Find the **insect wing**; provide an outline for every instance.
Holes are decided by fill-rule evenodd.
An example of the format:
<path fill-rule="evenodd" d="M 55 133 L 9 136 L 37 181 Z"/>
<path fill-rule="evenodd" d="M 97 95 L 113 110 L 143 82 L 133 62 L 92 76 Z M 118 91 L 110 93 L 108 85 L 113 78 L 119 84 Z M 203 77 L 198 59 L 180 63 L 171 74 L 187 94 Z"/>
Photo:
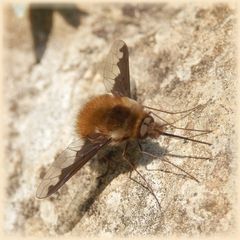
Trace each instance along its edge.
<path fill-rule="evenodd" d="M 63 151 L 57 158 L 53 163 L 49 170 L 47 172 L 39 186 L 36 193 L 36 197 L 40 199 L 45 198 L 49 196 L 55 192 L 65 183 L 80 169 L 102 148 L 112 140 L 102 137 L 97 137 L 99 138 L 94 138 L 86 141 L 82 146 L 78 141 L 74 142 L 68 146 L 68 148 Z"/>
<path fill-rule="evenodd" d="M 107 56 L 104 62 L 103 69 L 103 77 L 105 86 L 108 92 L 113 92 L 111 93 L 117 96 L 125 96 L 131 98 L 130 82 L 129 71 L 129 59 L 128 48 L 125 42 L 121 40 L 116 40 L 113 44 L 108 55 Z"/>

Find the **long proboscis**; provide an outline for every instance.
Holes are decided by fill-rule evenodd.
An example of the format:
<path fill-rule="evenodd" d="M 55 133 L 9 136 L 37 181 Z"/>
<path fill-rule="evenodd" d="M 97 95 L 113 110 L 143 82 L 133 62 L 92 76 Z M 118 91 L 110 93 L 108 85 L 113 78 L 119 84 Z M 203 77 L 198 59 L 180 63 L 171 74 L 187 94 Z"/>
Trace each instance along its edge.
<path fill-rule="evenodd" d="M 199 143 L 208 145 L 212 145 L 212 144 L 207 142 L 194 139 L 178 135 L 173 134 L 160 131 L 159 131 L 161 135 L 165 135 L 166 136 L 178 138 L 190 141 Z"/>

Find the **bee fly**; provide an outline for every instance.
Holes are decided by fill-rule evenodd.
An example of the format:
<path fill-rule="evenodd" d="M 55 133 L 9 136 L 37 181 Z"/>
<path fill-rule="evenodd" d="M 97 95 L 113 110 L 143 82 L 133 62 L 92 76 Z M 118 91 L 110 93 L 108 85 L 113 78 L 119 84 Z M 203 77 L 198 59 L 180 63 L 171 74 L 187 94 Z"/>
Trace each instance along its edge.
<path fill-rule="evenodd" d="M 159 203 L 154 193 L 143 177 L 127 159 L 125 155 L 128 140 L 138 140 L 147 138 L 147 137 L 155 139 L 162 135 L 173 137 L 209 145 L 209 143 L 173 134 L 166 132 L 166 126 L 175 126 L 169 123 L 162 124 L 155 122 L 153 116 L 158 116 L 152 112 L 146 111 L 146 109 L 155 110 L 175 114 L 172 112 L 168 112 L 141 105 L 135 100 L 131 91 L 129 72 L 128 47 L 122 40 L 116 40 L 113 44 L 105 60 L 103 68 L 103 76 L 105 87 L 110 94 L 99 95 L 93 98 L 86 103 L 77 115 L 76 124 L 76 132 L 83 141 L 82 147 L 72 144 L 63 152 L 59 156 L 54 162 L 44 177 L 37 190 L 36 197 L 41 199 L 49 196 L 58 190 L 64 184 L 93 157 L 97 154 L 99 150 L 104 148 L 108 145 L 117 145 L 124 142 L 126 143 L 123 155 L 125 160 L 129 163 L 130 167 L 138 173 L 147 185 L 147 188 Z M 194 130 L 206 133 L 211 131 L 206 130 Z M 181 113 L 196 109 L 194 108 L 188 110 L 174 113 Z M 171 164 L 179 169 L 178 165 Z M 184 129 L 193 131 L 194 129 Z M 193 179 L 192 175 L 188 174 Z M 185 171 L 181 169 L 185 174 Z"/>

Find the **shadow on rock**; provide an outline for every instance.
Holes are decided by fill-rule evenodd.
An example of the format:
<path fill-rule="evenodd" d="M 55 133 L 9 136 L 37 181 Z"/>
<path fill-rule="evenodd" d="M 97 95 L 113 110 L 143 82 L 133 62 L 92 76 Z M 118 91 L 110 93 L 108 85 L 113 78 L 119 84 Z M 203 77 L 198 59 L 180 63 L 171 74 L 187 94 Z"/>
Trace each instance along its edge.
<path fill-rule="evenodd" d="M 97 159 L 92 159 L 90 163 L 90 168 L 98 173 L 98 177 L 91 182 L 91 187 L 88 191 L 87 195 L 82 192 L 78 192 L 74 197 L 66 210 L 69 213 L 64 212 L 64 216 L 59 216 L 58 223 L 55 229 L 57 233 L 62 234 L 71 231 L 79 222 L 84 215 L 88 212 L 93 204 L 104 190 L 112 181 L 115 177 L 116 178 L 121 174 L 130 173 L 132 169 L 126 160 L 123 159 L 122 155 L 124 147 L 120 146 L 121 147 L 114 147 L 110 148 L 103 152 L 99 154 Z M 128 160 L 137 168 L 138 165 L 148 165 L 154 158 L 149 159 L 143 158 L 142 154 L 138 146 L 137 142 L 131 142 L 128 147 L 127 156 Z M 166 149 L 160 147 L 158 143 L 148 142 L 146 148 L 155 149 L 154 154 L 158 153 L 160 157 L 166 152 Z M 92 208 L 90 212 L 95 211 Z M 69 217 L 65 216 L 69 214 Z"/>
<path fill-rule="evenodd" d="M 87 12 L 83 11 L 79 9 L 73 4 L 31 4 L 29 10 L 29 16 L 31 27 L 31 35 L 32 33 L 34 51 L 35 55 L 36 63 L 40 62 L 43 56 L 46 49 L 49 38 L 52 30 L 53 24 L 53 16 L 54 12 L 58 12 L 64 19 L 68 24 L 75 28 L 79 27 L 81 21 L 81 17 L 87 16 Z"/>

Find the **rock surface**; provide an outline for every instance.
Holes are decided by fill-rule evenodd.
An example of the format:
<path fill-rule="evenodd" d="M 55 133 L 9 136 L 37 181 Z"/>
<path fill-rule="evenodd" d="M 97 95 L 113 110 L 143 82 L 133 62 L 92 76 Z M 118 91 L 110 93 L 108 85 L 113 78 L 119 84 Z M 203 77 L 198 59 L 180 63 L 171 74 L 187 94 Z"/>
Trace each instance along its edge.
<path fill-rule="evenodd" d="M 6 106 L 6 125 L 7 129 L 5 166 L 8 176 L 6 189 L 5 228 L 6 232 L 40 236 L 53 235 L 89 235 L 110 236 L 114 235 L 127 236 L 164 234 L 169 235 L 174 234 L 189 235 L 227 233 L 235 230 L 235 208 L 236 196 L 234 183 L 236 172 L 235 151 L 235 136 L 236 86 L 235 5 L 215 4 L 204 5 L 200 4 L 137 4 L 114 4 L 78 5 L 79 13 L 74 12 L 72 16 L 79 21 L 76 27 L 59 11 L 51 11 L 52 17 L 46 24 L 51 24 L 50 34 L 42 38 L 47 40 L 44 51 L 36 55 L 45 46 L 40 40 L 40 50 L 33 50 L 33 34 L 28 15 L 18 19 L 9 5 L 5 10 L 4 35 L 5 50 L 4 61 L 4 95 Z M 161 157 L 152 159 L 140 155 L 137 149 L 129 152 L 129 157 L 137 162 L 137 168 L 144 176 L 159 200 L 161 208 L 157 205 L 156 199 L 144 188 L 129 179 L 130 169 L 121 158 L 121 151 L 116 150 L 106 153 L 111 160 L 108 174 L 104 177 L 96 178 L 106 170 L 106 161 L 94 159 L 78 172 L 58 193 L 47 199 L 41 200 L 35 199 L 35 191 L 43 174 L 57 156 L 71 141 L 76 113 L 89 97 L 105 91 L 100 73 L 102 60 L 107 53 L 114 39 L 123 39 L 129 47 L 130 57 L 130 73 L 137 86 L 138 101 L 145 105 L 172 111 L 181 111 L 200 104 L 202 106 L 175 124 L 179 127 L 201 129 L 212 129 L 213 132 L 195 138 L 200 140 L 211 142 L 211 146 L 166 137 L 162 137 L 157 141 L 146 140 L 143 144 L 143 150 Z M 167 159 L 198 179 L 199 183 L 183 176 L 177 168 L 161 160 Z M 155 112 L 160 116 L 171 121 L 179 118 L 185 114 L 173 115 Z M 190 137 L 197 133 L 172 128 L 174 134 L 180 134 Z M 160 169 L 171 172 L 152 171 L 148 169 Z M 133 178 L 142 181 L 134 171 Z M 206 156 L 212 159 L 199 159 Z M 192 159 L 188 156 L 199 156 Z"/>

